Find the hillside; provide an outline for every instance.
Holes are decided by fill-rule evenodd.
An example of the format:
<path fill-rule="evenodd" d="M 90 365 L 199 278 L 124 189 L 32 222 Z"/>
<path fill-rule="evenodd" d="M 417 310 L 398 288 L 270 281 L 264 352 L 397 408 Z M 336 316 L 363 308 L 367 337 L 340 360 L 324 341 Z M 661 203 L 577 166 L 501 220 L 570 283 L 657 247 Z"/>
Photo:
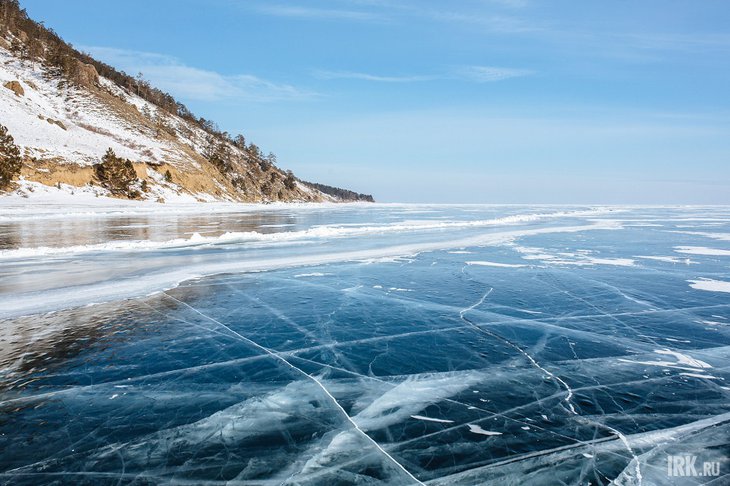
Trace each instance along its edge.
<path fill-rule="evenodd" d="M 121 198 L 161 201 L 240 201 L 247 202 L 372 200 L 344 190 L 324 191 L 299 180 L 290 172 L 277 168 L 274 154 L 263 155 L 257 146 L 246 141 L 243 135 L 232 136 L 219 130 L 214 123 L 194 116 L 185 106 L 140 78 L 133 78 L 74 49 L 50 30 L 30 19 L 14 0 L 0 0 L 0 124 L 5 126 L 21 152 L 22 168 L 16 180 L 6 189 L 30 196 L 41 184 L 59 189 L 71 194 L 82 192 Z M 110 150 L 111 157 L 103 157 Z"/>

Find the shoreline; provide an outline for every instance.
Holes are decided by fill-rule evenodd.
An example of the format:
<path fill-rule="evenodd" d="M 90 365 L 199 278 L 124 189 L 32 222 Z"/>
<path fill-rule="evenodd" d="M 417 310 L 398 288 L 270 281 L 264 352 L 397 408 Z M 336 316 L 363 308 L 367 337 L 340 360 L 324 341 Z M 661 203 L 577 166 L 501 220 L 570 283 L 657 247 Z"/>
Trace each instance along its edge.
<path fill-rule="evenodd" d="M 335 202 L 331 201 L 313 202 L 303 201 L 281 202 L 243 202 L 219 200 L 197 200 L 191 195 L 164 202 L 149 200 L 137 200 L 116 198 L 97 194 L 88 187 L 73 188 L 70 186 L 59 189 L 55 187 L 33 184 L 34 191 L 24 195 L 16 191 L 0 193 L 0 223 L 36 219 L 104 217 L 188 214 L 233 213 L 266 210 L 278 210 L 292 208 L 335 208 L 343 206 L 350 207 L 360 205 L 367 208 L 376 203 L 357 201 L 349 201 Z"/>
<path fill-rule="evenodd" d="M 54 187 L 25 181 L 24 188 L 33 187 L 31 191 L 25 192 L 13 191 L 0 193 L 0 224 L 33 219 L 80 218 L 149 216 L 177 214 L 246 213 L 258 211 L 301 210 L 315 210 L 359 207 L 371 209 L 399 208 L 408 209 L 449 208 L 577 208 L 613 210 L 636 209 L 730 209 L 730 204 L 646 204 L 624 203 L 522 203 L 396 202 L 332 201 L 245 202 L 208 199 L 210 195 L 200 194 L 198 198 L 188 193 L 162 203 L 151 199 L 136 200 L 116 198 L 100 194 L 89 186 L 77 187 L 64 185 L 61 189 Z"/>
<path fill-rule="evenodd" d="M 596 221 L 588 224 L 536 228 L 524 227 L 477 235 L 463 236 L 436 241 L 429 241 L 400 244 L 388 244 L 372 248 L 290 256 L 280 256 L 271 258 L 221 262 L 203 262 L 182 268 L 163 266 L 149 273 L 137 274 L 131 279 L 126 278 L 115 281 L 104 279 L 86 284 L 61 287 L 25 293 L 0 294 L 0 319 L 4 320 L 115 301 L 149 296 L 172 289 L 187 281 L 227 274 L 257 273 L 292 268 L 301 268 L 357 261 L 374 261 L 408 256 L 428 252 L 470 247 L 499 246 L 526 236 L 601 230 L 615 230 L 621 227 L 609 222 L 600 223 Z"/>
<path fill-rule="evenodd" d="M 381 209 L 394 208 L 413 209 L 446 208 L 570 208 L 603 209 L 607 211 L 631 209 L 730 209 L 730 205 L 720 204 L 620 204 L 590 203 L 460 203 L 382 202 L 349 201 L 335 202 L 330 201 L 314 202 L 299 201 L 283 202 L 243 202 L 216 200 L 196 201 L 192 199 L 161 202 L 149 200 L 129 200 L 104 196 L 96 196 L 82 191 L 73 194 L 47 186 L 48 192 L 25 197 L 15 192 L 0 193 L 0 224 L 35 219 L 125 217 L 166 215 L 246 213 L 261 211 L 302 210 L 336 210 L 340 208 L 361 207 L 365 209 Z"/>

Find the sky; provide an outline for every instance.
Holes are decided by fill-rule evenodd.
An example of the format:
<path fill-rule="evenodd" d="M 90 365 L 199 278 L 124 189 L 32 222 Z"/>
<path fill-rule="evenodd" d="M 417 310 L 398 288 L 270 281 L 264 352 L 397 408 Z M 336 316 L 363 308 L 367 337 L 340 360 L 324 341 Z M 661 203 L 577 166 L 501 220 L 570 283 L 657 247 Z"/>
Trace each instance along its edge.
<path fill-rule="evenodd" d="M 564 1 L 560 0 L 240 0 L 130 0 L 111 2 L 80 0 L 20 0 L 31 17 L 46 24 L 74 46 L 130 74 L 142 73 L 152 84 L 174 95 L 197 115 L 216 121 L 221 129 L 244 137 L 278 156 L 278 165 L 305 179 L 369 193 L 382 202 L 483 203 L 527 203 L 730 204 L 730 3 L 725 0 Z"/>

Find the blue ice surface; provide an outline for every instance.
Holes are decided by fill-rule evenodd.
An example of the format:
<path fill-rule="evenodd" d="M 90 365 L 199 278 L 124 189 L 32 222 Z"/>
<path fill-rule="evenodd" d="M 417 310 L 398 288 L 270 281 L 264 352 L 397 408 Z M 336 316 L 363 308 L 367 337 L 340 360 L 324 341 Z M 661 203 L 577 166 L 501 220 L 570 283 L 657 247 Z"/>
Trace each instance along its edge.
<path fill-rule="evenodd" d="M 0 299 L 5 313 L 0 322 L 0 482 L 11 484 L 354 484 L 727 484 L 730 479 L 730 255 L 730 208 L 548 208 L 470 206 L 345 206 L 334 209 L 285 210 L 229 215 L 117 217 L 75 223 L 66 239 L 50 238 L 45 225 L 29 219 L 0 225 Z M 720 477 L 670 477 L 666 458 L 680 455 L 697 456 L 697 464 L 720 462 Z M 188 269 L 195 277 L 165 287 Z M 28 247 L 56 248 L 52 251 L 21 252 Z"/>

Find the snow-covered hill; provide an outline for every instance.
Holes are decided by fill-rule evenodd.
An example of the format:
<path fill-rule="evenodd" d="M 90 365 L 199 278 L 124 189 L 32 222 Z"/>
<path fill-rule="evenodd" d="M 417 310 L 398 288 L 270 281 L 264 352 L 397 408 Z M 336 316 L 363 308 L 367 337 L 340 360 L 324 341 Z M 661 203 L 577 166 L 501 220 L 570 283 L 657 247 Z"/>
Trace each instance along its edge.
<path fill-rule="evenodd" d="M 65 194 L 92 193 L 102 196 L 110 194 L 95 179 L 93 165 L 98 164 L 108 147 L 119 157 L 132 161 L 140 182 L 145 181 L 141 198 L 158 201 L 332 201 L 336 199 L 298 181 L 293 186 L 285 184 L 286 174 L 276 167 L 264 168 L 244 150 L 226 142 L 226 148 L 232 160 L 232 169 L 224 174 L 203 157 L 212 136 L 193 123 L 171 114 L 121 87 L 92 71 L 92 81 L 88 87 L 72 83 L 38 61 L 19 60 L 2 41 L 0 45 L 0 124 L 5 125 L 24 155 L 24 166 L 15 191 L 29 196 L 39 193 L 37 182 L 53 188 Z"/>

